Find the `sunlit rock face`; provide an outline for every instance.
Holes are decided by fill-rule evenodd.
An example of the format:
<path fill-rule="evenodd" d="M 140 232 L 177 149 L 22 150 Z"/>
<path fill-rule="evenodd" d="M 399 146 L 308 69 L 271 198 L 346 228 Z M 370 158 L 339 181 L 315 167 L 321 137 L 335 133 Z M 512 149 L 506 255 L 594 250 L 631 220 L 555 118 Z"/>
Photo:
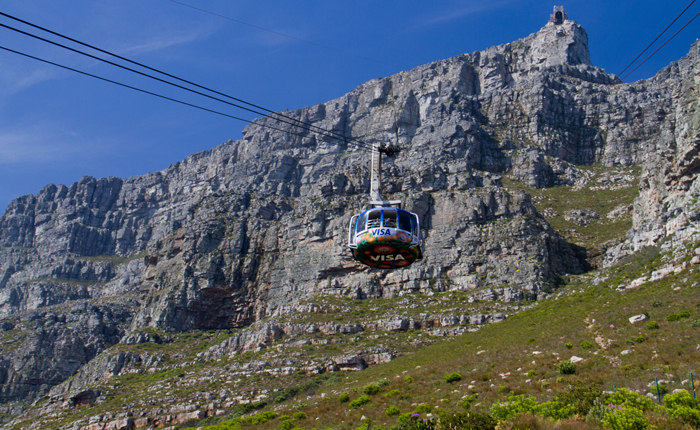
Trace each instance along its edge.
<path fill-rule="evenodd" d="M 0 313 L 10 325 L 34 330 L 36 336 L 21 339 L 0 358 L 0 382 L 5 400 L 27 398 L 47 390 L 133 330 L 151 326 L 171 331 L 241 327 L 283 310 L 300 299 L 317 295 L 384 297 L 446 289 L 470 291 L 477 299 L 512 301 L 543 298 L 556 287 L 562 274 L 586 271 L 583 252 L 567 243 L 536 211 L 527 193 L 502 187 L 506 175 L 535 188 L 576 180 L 576 164 L 642 165 L 643 176 L 634 210 L 635 224 L 628 241 L 610 252 L 609 261 L 675 231 L 687 232 L 699 216 L 692 210 L 697 194 L 697 75 L 698 45 L 693 46 L 689 55 L 648 80 L 628 85 L 591 64 L 586 31 L 573 21 L 562 19 L 521 40 L 437 62 L 366 83 L 336 100 L 280 114 L 336 133 L 334 138 L 274 120 L 274 114 L 244 129 L 244 137 L 194 155 L 159 172 L 126 179 L 87 177 L 72 185 L 48 185 L 36 195 L 21 197 L 12 202 L 0 220 Z M 391 271 L 372 270 L 354 263 L 346 246 L 349 219 L 368 206 L 370 153 L 365 146 L 377 142 L 397 143 L 403 151 L 384 160 L 383 196 L 404 201 L 404 208 L 418 214 L 425 234 L 424 260 L 406 269 Z M 46 358 L 26 365 L 28 351 L 38 351 Z M 685 219 L 667 226 L 666 219 Z M 77 304 L 88 310 L 72 313 Z M 44 321 L 55 321 L 50 331 Z"/>

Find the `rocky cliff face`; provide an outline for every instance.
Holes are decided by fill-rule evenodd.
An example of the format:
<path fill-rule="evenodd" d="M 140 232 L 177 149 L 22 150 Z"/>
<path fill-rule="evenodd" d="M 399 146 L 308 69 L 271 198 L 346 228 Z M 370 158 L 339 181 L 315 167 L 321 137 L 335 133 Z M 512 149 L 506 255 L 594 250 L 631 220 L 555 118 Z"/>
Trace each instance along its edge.
<path fill-rule="evenodd" d="M 549 23 L 538 32 L 516 42 L 422 66 L 387 78 L 372 80 L 336 100 L 283 114 L 348 137 L 335 140 L 267 117 L 244 129 L 244 138 L 192 156 L 160 172 L 127 179 L 87 177 L 69 187 L 49 185 L 36 195 L 17 198 L 0 219 L 0 313 L 8 324 L 21 324 L 32 339 L 31 348 L 4 348 L 0 368 L 6 377 L 0 379 L 5 400 L 28 398 L 61 381 L 132 330 L 151 326 L 170 331 L 241 327 L 283 310 L 301 298 L 317 295 L 350 295 L 354 297 L 388 297 L 435 289 L 467 290 L 480 299 L 508 301 L 543 298 L 556 287 L 562 274 L 585 271 L 585 252 L 565 242 L 535 210 L 526 192 L 502 187 L 504 174 L 533 188 L 574 182 L 578 176 L 577 164 L 642 165 L 644 170 L 630 241 L 610 252 L 610 260 L 670 232 L 658 228 L 658 214 L 675 214 L 679 207 L 695 204 L 697 159 L 697 44 L 687 57 L 650 80 L 627 85 L 590 64 L 585 30 L 571 20 L 559 25 Z M 425 260 L 406 269 L 386 273 L 355 265 L 345 246 L 349 218 L 367 206 L 369 151 L 358 149 L 351 139 L 367 142 L 398 142 L 403 152 L 384 161 L 384 196 L 403 200 L 407 209 L 418 214 L 426 233 Z M 74 302 L 94 309 L 103 323 L 70 324 Z M 41 349 L 43 361 L 31 361 L 26 351 Z M 118 312 L 108 310 L 115 299 L 122 303 Z M 57 321 L 49 331 L 44 320 Z M 268 124 L 285 131 L 264 128 Z"/>

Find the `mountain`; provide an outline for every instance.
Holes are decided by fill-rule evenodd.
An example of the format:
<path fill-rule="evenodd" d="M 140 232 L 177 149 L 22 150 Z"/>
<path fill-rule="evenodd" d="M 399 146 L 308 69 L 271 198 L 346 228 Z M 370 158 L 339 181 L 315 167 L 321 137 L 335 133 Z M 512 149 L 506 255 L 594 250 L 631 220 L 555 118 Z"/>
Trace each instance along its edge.
<path fill-rule="evenodd" d="M 556 292 L 569 274 L 582 274 L 595 266 L 609 267 L 643 248 L 662 244 L 667 248 L 698 239 L 698 92 L 697 74 L 700 44 L 693 44 L 688 55 L 647 80 L 627 84 L 591 64 L 586 31 L 571 19 L 556 23 L 554 18 L 538 32 L 515 42 L 436 62 L 364 84 L 338 99 L 282 114 L 347 137 L 336 140 L 266 117 L 243 129 L 244 137 L 196 154 L 161 171 L 127 179 L 86 177 L 71 186 L 49 184 L 36 195 L 16 198 L 0 219 L 0 312 L 3 335 L 0 363 L 0 402 L 32 401 L 50 392 L 71 404 L 94 401 L 99 395 L 85 388 L 110 371 L 114 376 L 147 357 L 117 351 L 125 345 L 163 342 L 167 337 L 193 331 L 255 329 L 235 334 L 207 353 L 213 357 L 267 346 L 301 327 L 260 324 L 270 317 L 292 317 L 316 297 L 393 298 L 447 291 L 463 292 L 465 300 L 509 306 L 510 314 Z M 354 144 L 354 138 L 366 143 L 397 142 L 402 151 L 384 161 L 384 194 L 418 214 L 426 235 L 423 261 L 403 270 L 379 271 L 357 266 L 346 248 L 348 220 L 368 205 L 370 152 Z M 591 168 L 630 169 L 640 178 L 630 228 L 624 237 L 610 237 L 593 253 L 565 231 L 557 231 L 537 209 L 531 195 L 556 187 L 574 191 L 591 183 Z M 493 312 L 457 322 L 477 326 L 506 317 Z M 593 215 L 581 201 L 579 218 Z"/>

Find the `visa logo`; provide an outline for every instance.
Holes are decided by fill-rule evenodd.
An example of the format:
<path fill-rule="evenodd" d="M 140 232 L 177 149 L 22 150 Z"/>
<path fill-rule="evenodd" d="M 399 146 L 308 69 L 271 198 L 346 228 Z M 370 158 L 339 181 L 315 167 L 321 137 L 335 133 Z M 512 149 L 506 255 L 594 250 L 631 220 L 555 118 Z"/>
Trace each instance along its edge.
<path fill-rule="evenodd" d="M 387 228 L 386 229 L 380 228 L 378 229 L 374 229 L 370 231 L 371 235 L 376 236 L 391 235 L 391 230 Z"/>

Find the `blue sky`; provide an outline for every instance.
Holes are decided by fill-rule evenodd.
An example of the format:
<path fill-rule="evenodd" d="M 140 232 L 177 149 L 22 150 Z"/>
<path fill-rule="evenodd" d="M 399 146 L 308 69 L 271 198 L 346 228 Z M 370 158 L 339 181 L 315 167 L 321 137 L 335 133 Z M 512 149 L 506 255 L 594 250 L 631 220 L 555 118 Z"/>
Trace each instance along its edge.
<path fill-rule="evenodd" d="M 331 100 L 374 78 L 387 76 L 427 63 L 519 39 L 539 30 L 547 21 L 555 3 L 535 0 L 527 1 L 496 0 L 488 1 L 448 0 L 432 2 L 413 0 L 306 1 L 264 0 L 258 1 L 186 0 L 182 2 L 261 27 L 356 55 L 351 55 L 309 44 L 188 8 L 167 0 L 73 0 L 60 2 L 44 0 L 4 0 L 0 6 L 1 11 L 273 110 L 293 109 Z M 243 123 L 138 93 L 5 52 L 0 52 L 0 212 L 17 196 L 36 193 L 48 183 L 71 184 L 86 175 L 128 177 L 162 169 L 194 153 L 240 137 Z M 587 29 L 592 62 L 612 73 L 620 73 L 691 1 L 631 1 L 573 0 L 563 4 L 570 18 Z M 251 119 L 251 115 L 185 93 L 0 28 L 0 45 L 146 89 Z M 626 81 L 644 79 L 686 54 L 700 32 L 700 17 Z M 660 42 L 669 37 L 700 10 L 700 3 L 693 5 Z M 22 25 L 1 17 L 1 23 L 25 29 Z"/>

